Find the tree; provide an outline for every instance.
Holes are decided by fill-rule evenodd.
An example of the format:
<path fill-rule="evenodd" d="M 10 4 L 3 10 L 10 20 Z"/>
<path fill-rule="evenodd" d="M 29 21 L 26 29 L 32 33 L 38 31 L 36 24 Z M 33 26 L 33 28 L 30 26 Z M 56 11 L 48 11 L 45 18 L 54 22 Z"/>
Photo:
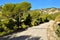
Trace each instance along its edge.
<path fill-rule="evenodd" d="M 23 2 L 19 4 L 16 4 L 16 8 L 15 6 L 14 11 L 20 12 L 23 11 L 21 12 L 25 12 L 29 10 L 30 10 L 31 6 L 32 5 L 28 2 Z"/>
<path fill-rule="evenodd" d="M 15 18 L 15 13 L 13 11 L 15 7 L 15 4 L 9 3 L 11 4 L 6 4 L 2 6 L 2 15 L 8 18 L 11 18 L 13 20 L 14 19 L 15 21 L 14 16 Z"/>
<path fill-rule="evenodd" d="M 16 7 L 14 8 L 14 12 L 17 13 L 18 16 L 15 16 L 18 18 L 17 22 L 19 23 L 16 23 L 20 26 L 22 18 L 23 20 L 27 18 L 25 17 L 24 17 L 26 13 L 30 10 L 31 6 L 32 5 L 28 2 L 23 2 L 19 4 L 16 4 Z"/>
<path fill-rule="evenodd" d="M 40 16 L 40 12 L 38 11 L 33 11 L 31 12 L 30 13 L 30 14 L 32 18 L 32 20 L 38 19 Z"/>
<path fill-rule="evenodd" d="M 31 24 L 34 26 L 35 25 L 37 20 L 40 16 L 40 11 L 35 11 L 37 10 L 30 12 L 30 16 L 32 17 L 31 20 L 32 20 Z"/>
<path fill-rule="evenodd" d="M 25 24 L 31 26 L 31 22 L 32 20 L 30 14 L 29 14 L 26 19 L 25 22 Z"/>
<path fill-rule="evenodd" d="M 7 23 L 7 27 L 13 29 L 13 26 L 15 25 L 19 28 L 20 25 L 21 27 L 22 22 L 20 21 L 25 20 L 26 20 L 26 18 L 28 15 L 28 11 L 30 10 L 31 6 L 32 5 L 28 2 L 21 2 L 23 3 L 15 4 L 11 4 L 13 3 L 3 5 L 2 8 L 2 15 L 6 17 L 8 18 L 6 19 L 11 19 L 11 21 L 9 20 L 11 22 Z M 15 21 L 14 22 L 14 20 L 15 20 Z M 16 24 L 14 24 L 14 23 L 15 23 Z M 12 26 L 12 24 L 13 24 L 13 25 Z M 10 27 L 10 25 L 11 25 L 11 26 Z"/>

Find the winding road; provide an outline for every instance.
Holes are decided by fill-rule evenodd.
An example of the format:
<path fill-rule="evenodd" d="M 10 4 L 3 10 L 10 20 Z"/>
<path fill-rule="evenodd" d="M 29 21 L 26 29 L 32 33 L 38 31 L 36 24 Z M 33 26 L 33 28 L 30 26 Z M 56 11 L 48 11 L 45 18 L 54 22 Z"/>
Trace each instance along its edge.
<path fill-rule="evenodd" d="M 39 24 L 41 25 L 31 27 L 26 30 L 22 32 L 13 33 L 13 34 L 2 37 L 1 36 L 0 40 L 54 40 L 56 39 L 54 38 L 51 39 L 51 35 L 49 30 L 51 29 L 48 29 L 50 24 L 52 23 L 50 22 L 46 22 L 48 23 Z M 53 34 L 54 34 L 54 33 L 53 32 Z"/>

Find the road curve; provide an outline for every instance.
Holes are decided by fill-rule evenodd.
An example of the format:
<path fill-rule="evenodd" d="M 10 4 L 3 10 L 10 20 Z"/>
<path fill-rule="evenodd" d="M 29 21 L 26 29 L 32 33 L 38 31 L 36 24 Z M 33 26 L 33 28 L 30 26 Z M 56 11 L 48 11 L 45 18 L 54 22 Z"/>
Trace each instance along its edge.
<path fill-rule="evenodd" d="M 0 38 L 2 40 L 48 40 L 47 28 L 49 27 L 50 22 L 46 22 L 48 23 L 39 24 L 41 25 L 31 27 L 27 29 L 27 30 L 22 32 L 14 33 L 11 35 L 3 36 L 5 37 Z"/>

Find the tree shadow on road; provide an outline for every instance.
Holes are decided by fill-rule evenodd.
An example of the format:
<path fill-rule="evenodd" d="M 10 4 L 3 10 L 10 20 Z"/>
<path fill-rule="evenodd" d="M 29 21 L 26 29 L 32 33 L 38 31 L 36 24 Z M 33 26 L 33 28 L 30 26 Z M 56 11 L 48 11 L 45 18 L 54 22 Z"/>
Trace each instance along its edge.
<path fill-rule="evenodd" d="M 0 40 L 39 40 L 41 38 L 39 37 L 32 37 L 29 35 L 22 35 L 22 36 L 10 38 L 10 36 L 8 37 L 0 38 Z"/>

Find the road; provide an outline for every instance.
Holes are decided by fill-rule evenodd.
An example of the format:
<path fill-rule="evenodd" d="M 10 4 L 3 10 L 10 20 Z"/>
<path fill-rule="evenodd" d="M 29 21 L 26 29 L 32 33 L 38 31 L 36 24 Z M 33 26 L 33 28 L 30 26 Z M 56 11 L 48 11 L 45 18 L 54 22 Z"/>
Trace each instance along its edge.
<path fill-rule="evenodd" d="M 49 35 L 48 37 L 48 35 L 51 33 L 48 34 L 47 28 L 49 27 L 50 22 L 46 22 L 48 23 L 39 24 L 41 25 L 31 27 L 26 30 L 22 32 L 13 33 L 12 35 L 8 35 L 3 37 L 4 38 L 0 38 L 2 40 L 48 40 Z"/>

